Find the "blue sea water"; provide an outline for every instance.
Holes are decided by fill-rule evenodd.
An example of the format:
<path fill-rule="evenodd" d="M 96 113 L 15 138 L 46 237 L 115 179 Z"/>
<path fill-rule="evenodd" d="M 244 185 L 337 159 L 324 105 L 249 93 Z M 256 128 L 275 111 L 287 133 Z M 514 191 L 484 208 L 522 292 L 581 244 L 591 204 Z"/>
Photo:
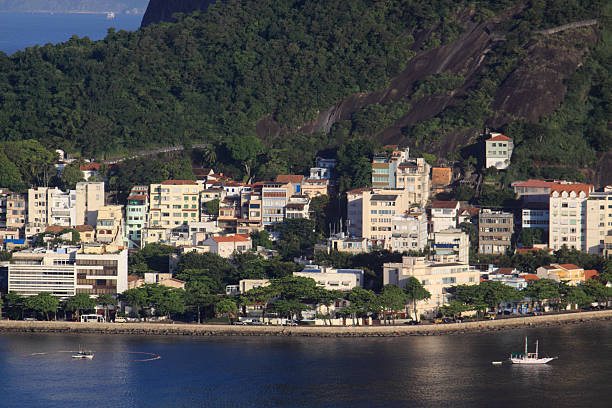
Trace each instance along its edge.
<path fill-rule="evenodd" d="M 67 41 L 71 36 L 76 34 L 80 37 L 88 36 L 91 40 L 102 40 L 106 35 L 109 27 L 113 27 L 117 30 L 135 30 L 139 28 L 143 15 L 133 15 L 117 14 L 114 19 L 107 19 L 105 14 L 56 14 L 4 13 L 0 11 L 0 51 L 10 55 L 20 50 L 36 45 L 44 45 L 48 43 L 57 43 Z"/>
<path fill-rule="evenodd" d="M 0 408 L 141 407 L 204 407 L 233 408 L 300 407 L 317 408 L 424 407 L 517 408 L 611 407 L 612 395 L 609 378 L 612 371 L 612 323 L 602 323 L 479 334 L 394 338 L 229 338 L 159 337 L 42 334 L 0 334 Z M 536 339 L 540 339 L 540 352 L 560 358 L 545 366 L 492 366 L 491 361 L 507 359 L 510 352 L 522 351 L 525 334 L 529 336 L 531 350 Z M 70 352 L 78 349 L 80 344 L 96 352 L 93 360 L 73 360 Z"/>

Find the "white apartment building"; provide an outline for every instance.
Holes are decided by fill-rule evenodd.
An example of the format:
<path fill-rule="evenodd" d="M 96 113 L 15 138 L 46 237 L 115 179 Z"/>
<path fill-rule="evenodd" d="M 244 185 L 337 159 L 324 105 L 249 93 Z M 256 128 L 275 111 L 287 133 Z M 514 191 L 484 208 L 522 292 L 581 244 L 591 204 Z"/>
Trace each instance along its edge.
<path fill-rule="evenodd" d="M 299 276 L 314 279 L 318 286 L 322 287 L 328 290 L 332 290 L 349 291 L 355 287 L 363 287 L 364 271 L 360 269 L 336 269 L 329 267 L 314 265 L 306 265 L 302 271 L 294 272 L 292 276 Z"/>
<path fill-rule="evenodd" d="M 421 209 L 411 209 L 411 211 L 392 217 L 392 233 L 390 241 L 386 244 L 386 249 L 398 252 L 423 250 L 427 244 L 427 216 L 425 211 Z"/>
<path fill-rule="evenodd" d="M 168 180 L 158 184 L 151 184 L 149 200 L 150 204 L 149 213 L 149 226 L 156 227 L 172 228 L 182 224 L 187 224 L 191 222 L 199 221 L 200 208 L 199 196 L 204 187 L 193 180 Z"/>
<path fill-rule="evenodd" d="M 485 146 L 486 168 L 495 167 L 498 169 L 505 169 L 509 166 L 513 149 L 513 140 L 499 133 L 490 132 L 490 138 L 485 141 Z"/>
<path fill-rule="evenodd" d="M 452 286 L 464 284 L 469 285 L 475 285 L 479 283 L 480 276 L 480 272 L 472 268 L 468 264 L 458 263 L 440 263 L 428 261 L 423 257 L 414 257 L 404 256 L 401 263 L 385 263 L 383 266 L 383 285 L 394 284 L 403 288 L 410 277 L 414 277 L 419 280 L 424 287 L 430 292 L 432 298 L 417 303 L 417 314 L 424 314 L 427 316 L 433 316 L 437 314 L 440 306 L 447 304 L 451 300 L 452 296 L 449 290 Z"/>
<path fill-rule="evenodd" d="M 76 208 L 77 195 L 75 190 L 64 192 L 57 188 L 37 187 L 28 190 L 28 223 L 46 226 L 50 225 L 67 226 L 77 226 Z"/>
<path fill-rule="evenodd" d="M 606 186 L 602 192 L 591 192 L 586 202 L 586 251 L 592 254 L 597 254 L 604 255 L 606 248 L 606 237 L 609 242 L 612 235 L 612 186 Z"/>
<path fill-rule="evenodd" d="M 557 184 L 551 187 L 549 213 L 550 211 L 549 243 L 549 247 L 556 250 L 565 245 L 569 248 L 587 251 L 586 234 L 587 199 L 593 190 L 593 185 L 574 183 L 576 184 Z"/>
<path fill-rule="evenodd" d="M 114 253 L 87 253 L 79 247 L 61 247 L 51 250 L 42 249 L 26 250 L 14 253 L 12 262 L 8 267 L 8 290 L 15 292 L 23 296 L 32 296 L 42 292 L 48 292 L 55 296 L 66 298 L 80 293 L 84 293 L 94 296 L 105 294 L 115 295 L 127 290 L 128 258 L 127 249 Z"/>
<path fill-rule="evenodd" d="M 435 200 L 431 207 L 431 217 L 432 231 L 434 234 L 444 230 L 457 227 L 457 218 L 460 205 L 459 201 L 443 201 Z"/>
<path fill-rule="evenodd" d="M 448 229 L 435 233 L 435 240 L 432 248 L 435 252 L 435 260 L 442 262 L 456 262 L 468 264 L 469 262 L 469 254 L 470 242 L 468 234 L 467 234 L 460 229 L 452 228 L 454 229 Z"/>

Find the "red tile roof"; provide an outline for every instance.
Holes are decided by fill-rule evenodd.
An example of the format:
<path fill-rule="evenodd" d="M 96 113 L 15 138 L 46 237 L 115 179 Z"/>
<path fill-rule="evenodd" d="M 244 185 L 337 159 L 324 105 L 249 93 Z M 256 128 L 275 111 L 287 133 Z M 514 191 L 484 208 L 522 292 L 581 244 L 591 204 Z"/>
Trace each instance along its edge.
<path fill-rule="evenodd" d="M 514 187 L 522 187 L 543 188 L 549 188 L 555 185 L 556 183 L 554 182 L 542 180 L 530 179 L 526 181 L 513 184 Z"/>
<path fill-rule="evenodd" d="M 196 185 L 198 184 L 194 181 L 190 180 L 167 180 L 160 183 L 163 185 Z"/>
<path fill-rule="evenodd" d="M 88 163 L 80 166 L 80 170 L 85 171 L 99 171 L 101 164 L 99 163 Z"/>
<path fill-rule="evenodd" d="M 431 207 L 432 208 L 456 208 L 458 204 L 458 201 L 443 201 L 438 200 L 434 201 Z"/>
<path fill-rule="evenodd" d="M 585 281 L 595 277 L 599 276 L 598 272 L 595 270 L 586 270 L 584 271 L 585 275 Z"/>
<path fill-rule="evenodd" d="M 304 180 L 304 176 L 302 175 L 277 175 L 276 180 L 276 182 L 287 183 L 300 183 Z"/>
<path fill-rule="evenodd" d="M 478 216 L 480 211 L 480 209 L 479 208 L 471 207 L 461 207 L 463 208 L 459 208 L 459 214 L 464 214 L 466 213 L 471 216 Z"/>
<path fill-rule="evenodd" d="M 587 184 L 576 183 L 572 184 L 559 184 L 555 183 L 551 188 L 551 193 L 556 192 L 560 193 L 565 192 L 569 193 L 574 192 L 578 194 L 583 191 L 587 197 L 592 190 L 593 192 L 593 185 Z"/>
<path fill-rule="evenodd" d="M 535 281 L 535 280 L 539 280 L 538 276 L 535 274 L 525 274 L 520 276 L 520 277 L 524 278 L 526 282 Z"/>
<path fill-rule="evenodd" d="M 94 229 L 94 227 L 90 225 L 80 225 L 75 227 L 76 231 L 80 233 L 81 232 L 86 232 L 93 231 Z"/>
<path fill-rule="evenodd" d="M 221 236 L 214 236 L 213 239 L 217 242 L 246 242 L 250 240 L 250 236 L 243 234 L 235 234 L 237 235 Z"/>
<path fill-rule="evenodd" d="M 144 279 L 140 277 L 135 275 L 128 275 L 128 282 L 139 281 L 137 280 Z"/>
<path fill-rule="evenodd" d="M 553 250 L 549 248 L 519 248 L 515 250 L 517 251 L 516 252 L 520 254 L 534 253 L 538 253 L 540 251 L 550 252 Z"/>
<path fill-rule="evenodd" d="M 512 140 L 508 137 L 502 134 L 497 134 L 486 140 L 489 141 L 509 141 Z"/>

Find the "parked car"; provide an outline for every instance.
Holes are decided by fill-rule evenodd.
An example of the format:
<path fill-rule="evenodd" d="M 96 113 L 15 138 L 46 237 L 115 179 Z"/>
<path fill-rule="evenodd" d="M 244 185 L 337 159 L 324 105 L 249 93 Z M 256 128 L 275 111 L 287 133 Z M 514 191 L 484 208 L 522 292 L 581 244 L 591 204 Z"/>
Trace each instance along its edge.
<path fill-rule="evenodd" d="M 496 317 L 496 312 L 487 312 L 484 317 L 489 320 L 494 320 Z"/>
<path fill-rule="evenodd" d="M 114 320 L 115 323 L 126 323 L 127 321 L 128 320 L 124 317 L 116 316 Z"/>
<path fill-rule="evenodd" d="M 411 320 L 407 322 L 405 322 L 405 324 L 410 325 L 417 325 L 421 324 L 421 322 L 416 320 Z"/>
<path fill-rule="evenodd" d="M 236 325 L 244 325 L 247 323 L 244 321 L 235 321 L 231 324 Z"/>
<path fill-rule="evenodd" d="M 244 322 L 248 325 L 264 325 L 265 323 L 258 319 L 253 319 L 250 321 L 249 321 Z"/>
<path fill-rule="evenodd" d="M 285 321 L 285 322 L 281 324 L 284 326 L 297 326 L 298 324 L 297 322 L 293 321 Z"/>

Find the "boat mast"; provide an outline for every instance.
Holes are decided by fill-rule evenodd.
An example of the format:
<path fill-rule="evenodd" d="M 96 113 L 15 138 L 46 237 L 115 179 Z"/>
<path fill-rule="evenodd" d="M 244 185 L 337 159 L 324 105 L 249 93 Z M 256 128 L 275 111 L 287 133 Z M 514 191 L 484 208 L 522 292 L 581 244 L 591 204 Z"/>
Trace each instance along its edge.
<path fill-rule="evenodd" d="M 525 338 L 525 354 L 526 356 L 528 352 L 527 339 L 527 335 Z"/>
<path fill-rule="evenodd" d="M 538 344 L 539 340 L 537 340 L 536 343 L 536 351 L 535 355 L 537 359 L 538 357 Z"/>

